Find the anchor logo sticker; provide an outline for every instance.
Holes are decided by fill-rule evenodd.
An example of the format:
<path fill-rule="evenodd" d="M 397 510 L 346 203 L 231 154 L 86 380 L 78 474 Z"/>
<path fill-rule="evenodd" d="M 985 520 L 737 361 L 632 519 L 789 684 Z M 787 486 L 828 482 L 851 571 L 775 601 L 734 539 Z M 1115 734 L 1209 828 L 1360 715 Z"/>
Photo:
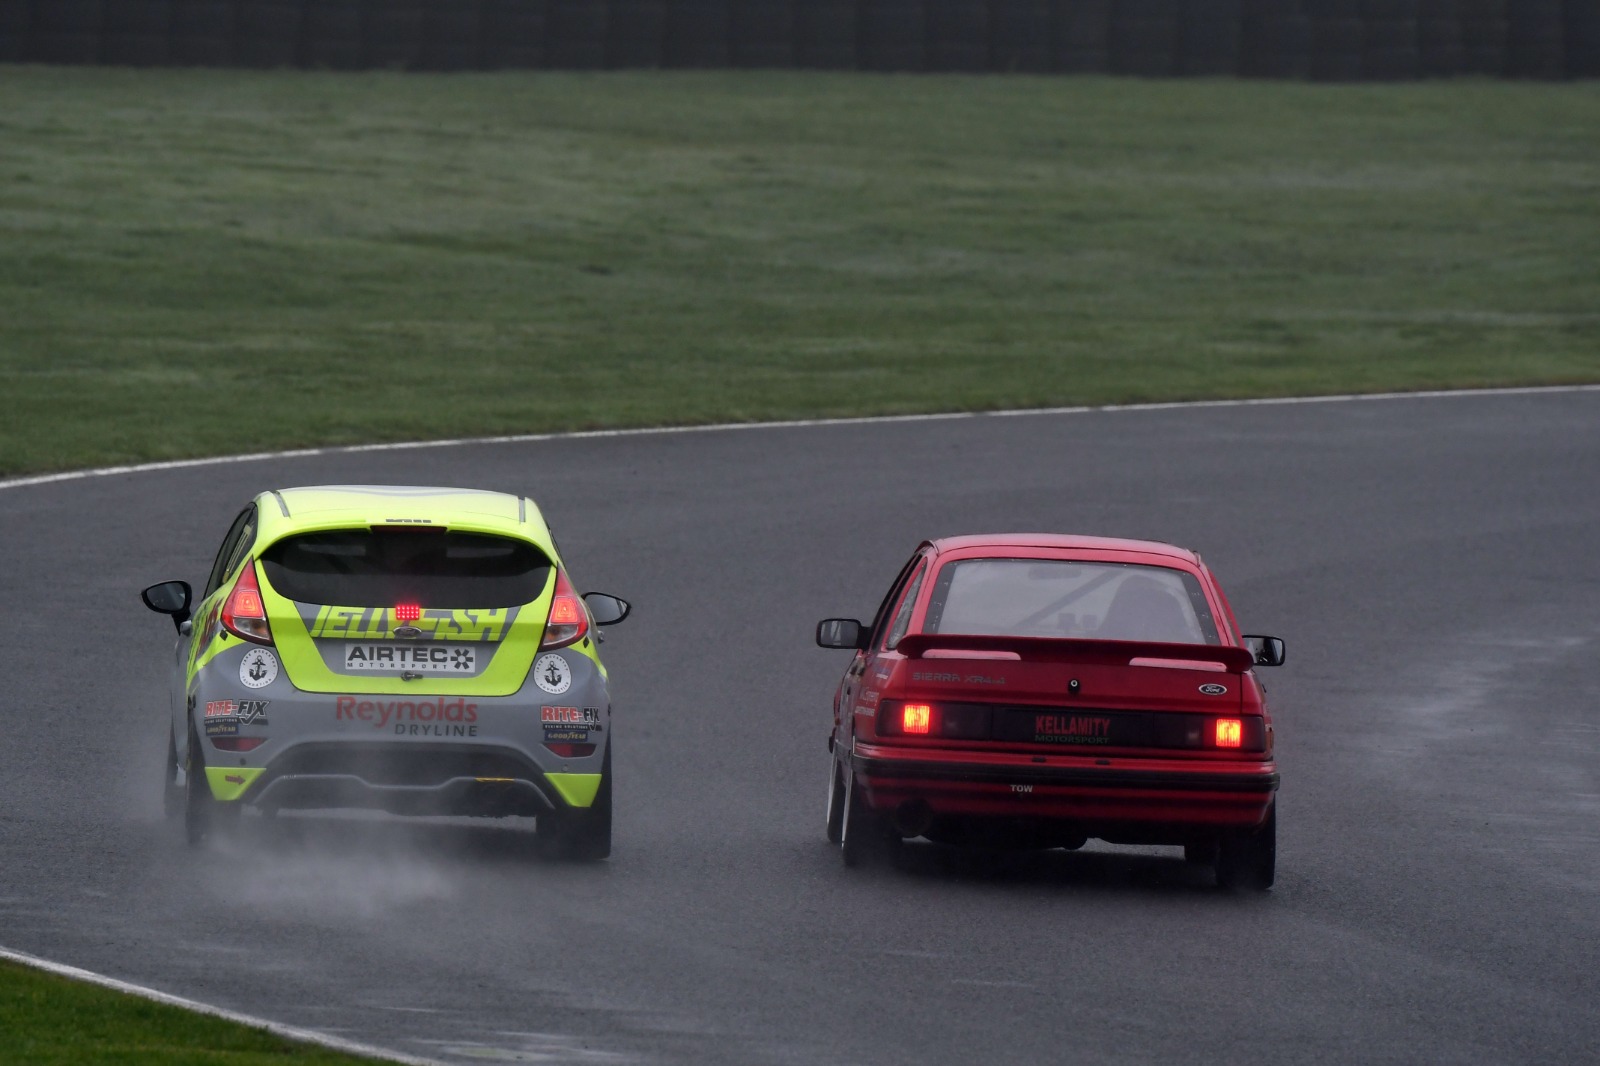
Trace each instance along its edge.
<path fill-rule="evenodd" d="M 240 662 L 239 673 L 240 682 L 248 688 L 259 689 L 271 684 L 278 677 L 279 665 L 274 654 L 269 650 L 262 648 L 253 648 L 246 652 Z"/>
<path fill-rule="evenodd" d="M 551 694 L 560 694 L 569 690 L 572 680 L 570 666 L 562 656 L 555 654 L 547 654 L 538 658 L 534 664 L 532 672 L 536 684 L 543 690 Z"/>

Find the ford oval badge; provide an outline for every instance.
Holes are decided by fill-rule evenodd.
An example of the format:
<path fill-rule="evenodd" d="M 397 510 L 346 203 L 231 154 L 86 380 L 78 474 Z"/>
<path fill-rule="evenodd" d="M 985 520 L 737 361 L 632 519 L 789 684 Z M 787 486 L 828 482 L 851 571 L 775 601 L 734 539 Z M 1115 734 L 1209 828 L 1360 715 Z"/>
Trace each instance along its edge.
<path fill-rule="evenodd" d="M 1227 690 L 1226 686 L 1219 684 L 1210 683 L 1199 686 L 1198 690 L 1203 694 L 1216 696 L 1226 694 Z"/>

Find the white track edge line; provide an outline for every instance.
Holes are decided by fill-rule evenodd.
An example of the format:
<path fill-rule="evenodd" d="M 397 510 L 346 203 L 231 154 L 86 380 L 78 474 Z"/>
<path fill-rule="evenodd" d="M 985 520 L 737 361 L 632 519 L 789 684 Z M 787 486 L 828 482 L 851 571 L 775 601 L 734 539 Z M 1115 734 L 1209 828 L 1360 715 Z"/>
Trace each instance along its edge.
<path fill-rule="evenodd" d="M 379 1060 L 415 1066 L 443 1066 L 438 1061 L 414 1056 L 313 1031 L 289 1026 L 262 1018 L 192 1000 L 83 969 L 0 947 L 0 958 L 35 969 L 77 980 L 141 998 L 265 1031 L 286 1040 Z"/>
<path fill-rule="evenodd" d="M 941 412 L 899 415 L 826 418 L 539 433 L 372 444 L 317 447 L 102 467 L 0 480 L 0 490 L 118 475 L 246 463 L 278 459 L 419 449 L 735 431 L 1084 414 L 1243 407 L 1305 405 L 1355 402 L 1600 392 L 1600 384 L 1514 387 L 1163 402 L 1094 406 L 1071 406 L 971 412 Z"/>

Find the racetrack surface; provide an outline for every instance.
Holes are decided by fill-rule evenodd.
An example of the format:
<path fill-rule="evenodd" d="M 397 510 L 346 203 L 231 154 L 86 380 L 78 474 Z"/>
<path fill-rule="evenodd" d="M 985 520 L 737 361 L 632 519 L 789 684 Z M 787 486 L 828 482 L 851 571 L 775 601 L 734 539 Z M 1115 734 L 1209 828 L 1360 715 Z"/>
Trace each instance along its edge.
<path fill-rule="evenodd" d="M 878 423 L 313 456 L 21 487 L 0 495 L 0 639 L 9 653 L 0 760 L 0 944 L 211 1003 L 447 1061 L 896 1064 L 1097 1061 L 1593 1061 L 1600 1039 L 1595 958 L 1600 921 L 1600 721 L 1594 708 L 1600 623 L 1600 395 L 1593 392 Z M 617 709 L 617 852 L 608 864 L 573 867 L 536 861 L 519 826 L 410 825 L 374 818 L 247 819 L 240 839 L 191 853 L 158 814 L 170 624 L 139 606 L 137 589 L 165 577 L 199 582 L 235 509 L 266 486 L 354 481 L 468 485 L 529 493 L 544 506 L 580 585 L 632 598 L 637 612 L 605 645 Z M 1219 574 L 1245 629 L 1285 637 L 1290 663 L 1266 676 L 1276 708 L 1282 785 L 1278 889 L 1265 896 L 1228 896 L 1169 849 L 1096 848 L 991 861 L 915 846 L 900 869 L 848 872 L 821 836 L 830 696 L 846 657 L 811 646 L 812 624 L 827 614 L 867 615 L 921 537 L 994 530 L 1052 530 L 1167 539 L 1200 550 Z"/>

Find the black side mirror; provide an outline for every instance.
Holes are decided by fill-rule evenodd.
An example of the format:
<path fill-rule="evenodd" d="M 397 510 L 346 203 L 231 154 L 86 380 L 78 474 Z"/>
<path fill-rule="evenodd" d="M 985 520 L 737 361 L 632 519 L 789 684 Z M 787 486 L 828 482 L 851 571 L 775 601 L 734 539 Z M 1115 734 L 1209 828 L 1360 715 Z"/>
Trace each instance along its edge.
<path fill-rule="evenodd" d="M 191 618 L 190 608 L 192 597 L 192 588 L 186 581 L 167 581 L 147 587 L 141 593 L 141 598 L 146 607 L 153 611 L 171 616 L 176 627 L 180 627 Z"/>
<path fill-rule="evenodd" d="M 1256 665 L 1265 666 L 1282 666 L 1286 659 L 1286 647 L 1284 641 L 1276 637 L 1266 636 L 1246 635 L 1242 638 L 1253 655 Z"/>
<path fill-rule="evenodd" d="M 618 624 L 626 619 L 631 612 L 631 603 L 616 596 L 598 592 L 592 592 L 582 595 L 596 626 L 606 626 Z"/>
<path fill-rule="evenodd" d="M 852 619 L 835 618 L 824 620 L 817 625 L 816 634 L 816 644 L 822 648 L 860 650 L 867 646 L 869 631 L 860 621 Z"/>

